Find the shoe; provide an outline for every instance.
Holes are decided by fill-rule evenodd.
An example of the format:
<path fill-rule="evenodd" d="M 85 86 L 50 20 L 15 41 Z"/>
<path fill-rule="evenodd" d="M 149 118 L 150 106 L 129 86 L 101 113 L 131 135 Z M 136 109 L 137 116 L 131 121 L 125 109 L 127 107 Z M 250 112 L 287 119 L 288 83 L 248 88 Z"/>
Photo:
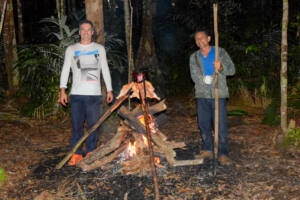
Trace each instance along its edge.
<path fill-rule="evenodd" d="M 221 156 L 220 155 L 218 159 L 221 165 L 232 165 L 232 161 L 230 160 L 228 156 L 222 155 Z"/>
<path fill-rule="evenodd" d="M 87 157 L 91 155 L 92 153 L 93 152 L 89 152 L 85 154 L 87 155 L 84 157 Z"/>
<path fill-rule="evenodd" d="M 76 154 L 74 153 L 71 158 L 69 162 L 68 163 L 69 166 L 74 166 L 75 165 L 83 158 L 81 154 Z"/>
<path fill-rule="evenodd" d="M 199 159 L 212 158 L 213 156 L 212 152 L 206 151 L 204 151 L 198 155 L 195 156 L 196 159 Z"/>

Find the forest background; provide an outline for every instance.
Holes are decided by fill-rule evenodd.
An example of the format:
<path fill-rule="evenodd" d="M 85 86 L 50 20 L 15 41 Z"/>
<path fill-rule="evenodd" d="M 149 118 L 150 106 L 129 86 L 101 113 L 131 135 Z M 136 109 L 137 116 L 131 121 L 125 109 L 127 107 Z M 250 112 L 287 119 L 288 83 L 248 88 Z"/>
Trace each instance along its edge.
<path fill-rule="evenodd" d="M 102 42 L 106 48 L 113 81 L 114 94 L 117 95 L 122 86 L 130 80 L 132 71 L 147 70 L 154 85 L 160 96 L 169 98 L 174 97 L 178 98 L 185 97 L 193 98 L 193 84 L 190 78 L 188 60 L 191 53 L 197 49 L 194 43 L 193 33 L 199 29 L 205 29 L 213 33 L 213 17 L 212 4 L 216 1 L 206 0 L 142 0 L 123 1 L 119 0 L 105 0 L 101 1 L 103 8 L 104 38 Z M 37 0 L 28 1 L 16 0 L 8 0 L 6 15 L 0 46 L 0 96 L 4 99 L 12 99 L 17 102 L 18 108 L 23 115 L 40 119 L 58 119 L 66 117 L 68 109 L 58 105 L 59 78 L 64 56 L 65 47 L 79 40 L 78 33 L 78 22 L 85 18 L 87 3 L 92 1 L 59 0 L 55 1 Z M 229 104 L 241 106 L 239 110 L 248 110 L 254 108 L 263 111 L 264 117 L 263 122 L 273 125 L 280 125 L 280 88 L 282 1 L 268 0 L 239 1 L 231 0 L 219 1 L 219 26 L 220 46 L 226 49 L 229 53 L 236 66 L 236 75 L 228 80 L 231 96 Z M 289 0 L 288 53 L 288 102 L 289 118 L 295 117 L 300 106 L 300 11 L 300 2 L 296 0 Z M 128 40 L 126 43 L 126 34 L 125 3 L 132 5 L 132 40 L 133 62 L 132 69 L 128 69 Z M 4 31 L 11 26 L 13 31 Z M 3 9 L 3 1 L 1 1 L 1 14 Z M 13 42 L 8 45 L 8 39 Z"/>

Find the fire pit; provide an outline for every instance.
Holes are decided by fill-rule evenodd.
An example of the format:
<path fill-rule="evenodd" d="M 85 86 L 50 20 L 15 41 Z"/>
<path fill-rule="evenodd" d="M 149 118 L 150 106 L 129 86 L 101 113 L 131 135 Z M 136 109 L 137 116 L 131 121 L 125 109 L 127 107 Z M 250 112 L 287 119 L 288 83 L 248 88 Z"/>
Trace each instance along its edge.
<path fill-rule="evenodd" d="M 146 134 L 145 121 L 148 122 L 151 134 L 151 143 L 155 154 L 154 161 L 156 167 L 165 167 L 160 164 L 160 157 L 165 157 L 165 158 L 171 166 L 195 165 L 203 163 L 203 159 L 187 160 L 181 160 L 179 161 L 175 159 L 176 155 L 175 148 L 182 148 L 186 146 L 184 142 L 168 141 L 166 136 L 157 128 L 153 115 L 167 109 L 165 101 L 161 101 L 151 106 L 150 106 L 148 111 L 149 115 L 147 120 L 144 119 L 144 115 L 140 106 L 138 106 L 131 111 L 128 110 L 125 106 L 121 106 L 118 113 L 122 120 L 118 129 L 114 137 L 110 141 L 94 150 L 90 156 L 86 157 L 79 162 L 77 166 L 81 167 L 83 171 L 89 171 L 100 167 L 105 168 L 110 165 L 107 165 L 117 158 L 121 159 L 121 172 L 124 174 L 144 174 L 151 170 L 150 156 Z M 125 85 L 120 92 L 120 94 L 117 98 L 122 97 L 122 94 L 126 94 L 130 90 L 134 91 L 129 98 L 139 98 L 138 92 L 142 93 L 143 87 L 138 83 L 132 82 L 132 83 Z M 154 92 L 154 88 L 150 82 L 146 81 L 146 94 L 148 98 L 160 99 Z"/>

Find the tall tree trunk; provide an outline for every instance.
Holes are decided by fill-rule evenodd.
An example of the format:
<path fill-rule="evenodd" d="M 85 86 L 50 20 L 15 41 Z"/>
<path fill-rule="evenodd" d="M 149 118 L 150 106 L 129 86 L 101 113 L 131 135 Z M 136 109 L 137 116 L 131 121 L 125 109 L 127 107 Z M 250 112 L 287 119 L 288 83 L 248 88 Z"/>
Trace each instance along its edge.
<path fill-rule="evenodd" d="M 158 65 L 158 61 L 155 50 L 155 45 L 153 37 L 152 28 L 152 21 L 153 7 L 152 9 L 153 4 L 152 0 L 143 0 L 143 13 L 142 30 L 140 42 L 136 60 L 135 64 L 135 68 L 139 69 L 143 69 L 147 68 L 156 71 L 155 69 Z"/>
<path fill-rule="evenodd" d="M 283 7 L 282 26 L 282 35 L 281 54 L 281 129 L 284 134 L 288 133 L 287 132 L 287 87 L 288 83 L 287 74 L 287 65 L 288 45 L 287 39 L 288 21 L 288 0 L 283 0 Z"/>
<path fill-rule="evenodd" d="M 103 9 L 103 0 L 85 0 L 86 14 L 86 18 L 91 21 L 93 22 L 97 36 L 95 40 L 99 43 L 104 45 L 105 42 L 104 37 L 104 28 Z"/>
<path fill-rule="evenodd" d="M 62 18 L 64 15 L 64 0 L 56 0 L 56 9 L 58 17 L 59 26 L 60 30 L 60 35 L 63 36 L 63 29 L 62 22 Z"/>
<path fill-rule="evenodd" d="M 17 0 L 17 7 L 18 23 L 18 41 L 19 43 L 23 43 L 24 41 L 23 20 L 22 4 L 22 0 Z"/>
<path fill-rule="evenodd" d="M 131 82 L 132 80 L 133 63 L 132 48 L 132 26 L 133 20 L 132 22 L 133 15 L 133 11 L 130 0 L 124 0 L 124 12 L 125 28 L 126 42 L 127 46 L 128 60 L 128 82 Z M 130 7 L 130 11 L 129 9 Z"/>
<path fill-rule="evenodd" d="M 14 95 L 19 84 L 19 78 L 17 70 L 14 69 L 14 64 L 17 60 L 16 40 L 15 31 L 15 27 L 13 9 L 13 5 L 12 0 L 8 0 L 7 2 L 7 6 L 5 16 L 4 24 L 3 39 L 4 43 L 5 61 L 6 70 L 7 74 L 8 86 L 8 94 L 9 96 Z"/>

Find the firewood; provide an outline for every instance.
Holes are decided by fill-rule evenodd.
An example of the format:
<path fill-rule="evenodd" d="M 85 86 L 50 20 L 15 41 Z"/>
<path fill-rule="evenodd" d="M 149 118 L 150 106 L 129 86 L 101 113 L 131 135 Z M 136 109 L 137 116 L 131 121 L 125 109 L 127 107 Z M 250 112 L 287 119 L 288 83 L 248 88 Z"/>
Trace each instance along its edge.
<path fill-rule="evenodd" d="M 117 134 L 107 143 L 103 146 L 103 145 L 96 148 L 90 156 L 84 158 L 79 162 L 84 162 L 87 164 L 89 164 L 98 159 L 102 158 L 102 157 L 116 149 L 123 141 L 126 136 L 128 131 L 129 131 L 127 127 L 123 126 L 120 126 L 117 130 Z"/>
<path fill-rule="evenodd" d="M 193 160 L 177 160 L 173 162 L 175 163 L 171 166 L 183 166 L 192 165 L 196 165 L 203 164 L 203 161 L 205 160 L 201 159 L 197 159 Z"/>
<path fill-rule="evenodd" d="M 150 156 L 144 154 L 142 155 L 137 156 L 132 159 L 127 161 L 121 162 L 122 167 L 123 167 L 121 171 L 124 174 L 136 174 L 142 171 L 150 171 Z"/>
<path fill-rule="evenodd" d="M 162 132 L 158 130 L 157 133 L 151 134 L 153 142 L 158 146 L 153 149 L 159 149 L 159 152 L 163 153 L 166 157 L 167 161 L 173 166 L 175 162 L 176 152 L 172 149 L 177 148 L 181 148 L 185 146 L 185 142 L 172 142 L 166 141 L 166 137 Z M 119 110 L 118 113 L 119 115 L 128 121 L 132 128 L 134 128 L 137 132 L 146 134 L 146 131 L 144 126 L 140 121 L 139 123 L 138 119 L 131 115 L 131 114 L 126 107 L 122 106 Z"/>
<path fill-rule="evenodd" d="M 161 101 L 160 102 L 149 107 L 149 114 L 153 115 L 157 113 L 161 112 L 167 109 L 167 107 L 165 103 L 165 99 Z M 130 113 L 131 115 L 135 116 L 135 117 L 143 114 L 141 109 L 140 106 L 137 106 L 137 107 L 133 109 Z"/>
<path fill-rule="evenodd" d="M 100 160 L 96 160 L 91 164 L 89 165 L 84 162 L 81 162 L 81 161 L 76 165 L 80 167 L 81 167 L 83 171 L 88 171 L 101 167 L 106 164 L 114 160 L 118 155 L 124 151 L 125 151 L 128 146 L 129 140 L 126 140 L 122 146 L 118 148 L 111 154 L 107 156 L 103 157 L 104 158 Z"/>

